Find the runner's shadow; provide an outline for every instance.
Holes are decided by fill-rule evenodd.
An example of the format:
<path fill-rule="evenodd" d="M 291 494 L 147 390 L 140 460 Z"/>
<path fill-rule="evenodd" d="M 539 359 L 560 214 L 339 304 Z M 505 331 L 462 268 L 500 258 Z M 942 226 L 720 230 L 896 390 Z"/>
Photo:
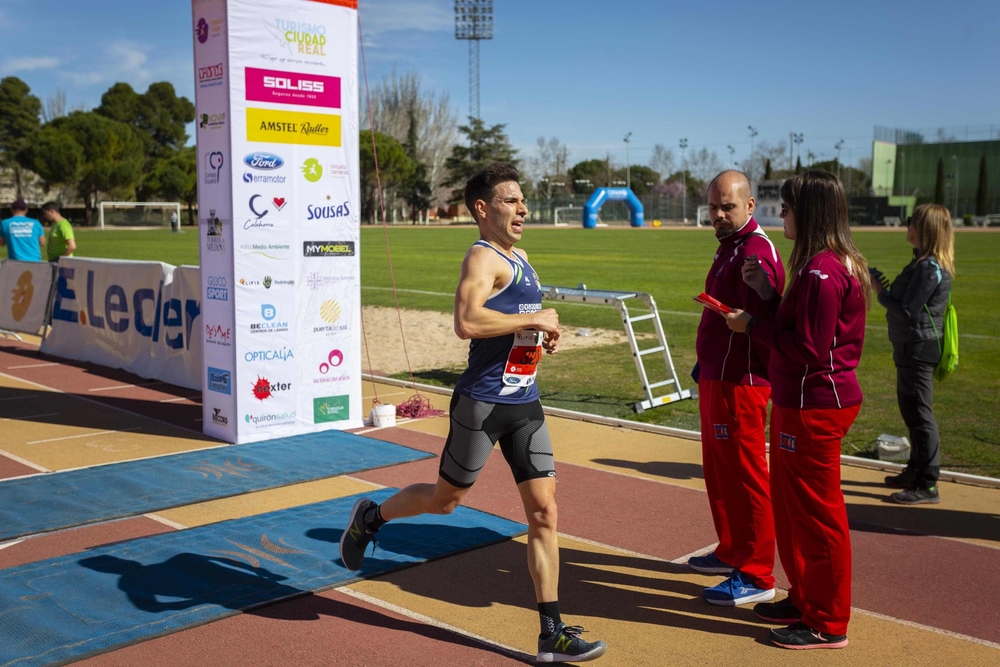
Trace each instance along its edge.
<path fill-rule="evenodd" d="M 680 480 L 695 479 L 704 479 L 703 467 L 698 464 L 669 462 L 663 461 L 639 462 L 615 459 L 593 459 L 594 463 L 633 470 L 647 474 Z"/>
<path fill-rule="evenodd" d="M 137 609 L 153 613 L 186 610 L 204 605 L 220 606 L 232 610 L 240 610 L 277 599 L 303 594 L 302 590 L 282 583 L 287 577 L 229 558 L 191 553 L 180 553 L 161 563 L 149 565 L 109 555 L 101 555 L 80 560 L 78 565 L 98 572 L 119 575 L 117 586 Z"/>
<path fill-rule="evenodd" d="M 852 497 L 879 499 L 879 504 L 847 503 L 847 510 L 851 528 L 858 531 L 893 534 L 902 531 L 916 534 L 955 538 L 978 539 L 1000 544 L 1000 514 L 988 511 L 978 512 L 950 509 L 942 506 L 948 503 L 947 495 L 943 496 L 940 506 L 903 506 L 889 500 L 889 490 L 883 494 L 870 493 L 845 488 L 843 492 L 849 502 Z"/>
<path fill-rule="evenodd" d="M 711 634 L 721 634 L 754 638 L 766 631 L 748 609 L 712 607 L 701 598 L 703 587 L 717 582 L 718 578 L 702 577 L 679 565 L 624 555 L 598 553 L 563 547 L 561 551 L 560 603 L 568 624 L 580 616 L 618 620 L 644 624 L 692 629 Z M 535 611 L 536 603 L 525 561 L 525 546 L 522 542 L 507 541 L 463 556 L 383 575 L 383 579 L 414 595 L 442 601 L 462 607 L 483 609 L 495 606 L 510 606 Z M 384 529 L 383 540 L 389 540 L 391 524 Z"/>

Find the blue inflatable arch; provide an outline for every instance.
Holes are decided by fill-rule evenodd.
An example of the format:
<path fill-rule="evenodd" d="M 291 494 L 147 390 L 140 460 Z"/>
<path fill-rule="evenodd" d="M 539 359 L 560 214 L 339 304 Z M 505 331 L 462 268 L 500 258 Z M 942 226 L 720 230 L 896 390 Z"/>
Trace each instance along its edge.
<path fill-rule="evenodd" d="M 624 201 L 630 212 L 630 226 L 635 227 L 647 226 L 644 220 L 644 209 L 642 203 L 630 188 L 609 188 L 604 187 L 596 189 L 583 208 L 583 228 L 593 228 L 597 226 L 599 209 L 608 201 Z"/>

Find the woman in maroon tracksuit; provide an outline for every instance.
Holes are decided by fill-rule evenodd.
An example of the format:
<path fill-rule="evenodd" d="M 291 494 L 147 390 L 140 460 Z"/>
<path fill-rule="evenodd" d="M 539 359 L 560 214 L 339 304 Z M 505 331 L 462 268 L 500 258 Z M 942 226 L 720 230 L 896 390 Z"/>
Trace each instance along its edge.
<path fill-rule="evenodd" d="M 866 312 L 870 304 L 870 284 L 866 261 L 853 244 L 848 222 L 846 194 L 838 178 L 825 172 L 807 171 L 784 182 L 781 191 L 785 236 L 794 241 L 788 269 L 789 283 L 773 324 L 739 310 L 726 317 L 731 328 L 772 349 L 769 366 L 773 405 L 770 426 L 771 491 L 779 556 L 790 583 L 789 596 L 780 602 L 757 604 L 754 610 L 761 619 L 790 625 L 770 632 L 770 640 L 780 646 L 799 649 L 845 647 L 850 614 L 851 549 L 846 507 L 840 485 L 841 441 L 858 414 L 863 398 L 854 372 L 862 352 Z M 743 278 L 765 298 L 769 295 L 757 264 L 746 262 Z"/>

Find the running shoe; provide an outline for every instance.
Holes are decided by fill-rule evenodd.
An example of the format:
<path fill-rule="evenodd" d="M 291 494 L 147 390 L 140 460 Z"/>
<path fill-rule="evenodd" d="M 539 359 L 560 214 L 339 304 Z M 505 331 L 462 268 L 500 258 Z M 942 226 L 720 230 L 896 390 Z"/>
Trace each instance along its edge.
<path fill-rule="evenodd" d="M 720 606 L 737 606 L 753 602 L 764 602 L 772 600 L 775 595 L 774 588 L 763 589 L 756 586 L 751 579 L 738 570 L 733 570 L 731 576 L 716 586 L 704 589 L 703 596 L 708 603 Z"/>
<path fill-rule="evenodd" d="M 701 556 L 694 556 L 688 559 L 688 563 L 689 567 L 698 572 L 708 574 L 730 574 L 734 569 L 732 566 L 724 563 L 716 557 L 714 552 Z"/>
<path fill-rule="evenodd" d="M 793 649 L 834 649 L 843 648 L 848 645 L 848 639 L 846 635 L 833 635 L 820 632 L 809 627 L 800 621 L 784 628 L 770 630 L 769 639 L 775 644 L 784 648 Z"/>
<path fill-rule="evenodd" d="M 891 494 L 891 498 L 894 502 L 905 505 L 928 504 L 936 504 L 940 503 L 940 497 L 936 485 L 925 488 L 911 488 Z"/>
<path fill-rule="evenodd" d="M 368 544 L 374 540 L 374 534 L 366 525 L 364 521 L 364 513 L 376 503 L 366 498 L 361 498 L 353 506 L 348 524 L 341 536 L 340 543 L 340 554 L 343 564 L 350 570 L 356 571 L 361 569 Z"/>
<path fill-rule="evenodd" d="M 568 626 L 564 623 L 559 623 L 552 634 L 545 638 L 539 637 L 536 661 L 540 663 L 582 662 L 596 659 L 605 654 L 607 647 L 605 641 L 588 642 L 584 640 L 579 635 L 586 631 L 580 626 Z"/>
<path fill-rule="evenodd" d="M 759 618 L 764 621 L 783 625 L 787 625 L 801 621 L 802 613 L 795 605 L 789 596 L 777 602 L 756 604 L 753 609 L 754 614 Z"/>
<path fill-rule="evenodd" d="M 884 482 L 888 487 L 904 489 L 909 488 L 915 480 L 916 474 L 915 470 L 911 468 L 904 468 L 900 474 L 888 476 L 885 477 Z"/>

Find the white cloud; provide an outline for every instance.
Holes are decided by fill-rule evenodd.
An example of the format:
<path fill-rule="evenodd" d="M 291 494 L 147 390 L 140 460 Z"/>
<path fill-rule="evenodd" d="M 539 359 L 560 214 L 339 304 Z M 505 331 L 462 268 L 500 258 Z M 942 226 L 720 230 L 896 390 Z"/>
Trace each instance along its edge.
<path fill-rule="evenodd" d="M 453 4 L 445 0 L 400 0 L 393 2 L 387 2 L 376 0 L 361 0 L 359 4 L 360 18 L 364 32 L 373 36 L 385 32 L 404 30 L 422 32 L 450 31 L 454 27 Z"/>
<path fill-rule="evenodd" d="M 7 60 L 4 64 L 3 69 L 9 72 L 24 72 L 42 69 L 48 69 L 56 67 L 59 65 L 58 59 L 53 57 L 32 57 L 17 57 Z"/>
<path fill-rule="evenodd" d="M 107 45 L 100 56 L 96 58 L 92 54 L 86 59 L 79 59 L 77 63 L 87 62 L 87 69 L 64 70 L 59 73 L 61 77 L 78 86 L 92 86 L 103 82 L 110 83 L 121 81 L 130 83 L 134 88 L 141 89 L 151 82 L 155 75 L 149 68 L 149 58 L 146 49 L 131 42 L 123 41 Z"/>

